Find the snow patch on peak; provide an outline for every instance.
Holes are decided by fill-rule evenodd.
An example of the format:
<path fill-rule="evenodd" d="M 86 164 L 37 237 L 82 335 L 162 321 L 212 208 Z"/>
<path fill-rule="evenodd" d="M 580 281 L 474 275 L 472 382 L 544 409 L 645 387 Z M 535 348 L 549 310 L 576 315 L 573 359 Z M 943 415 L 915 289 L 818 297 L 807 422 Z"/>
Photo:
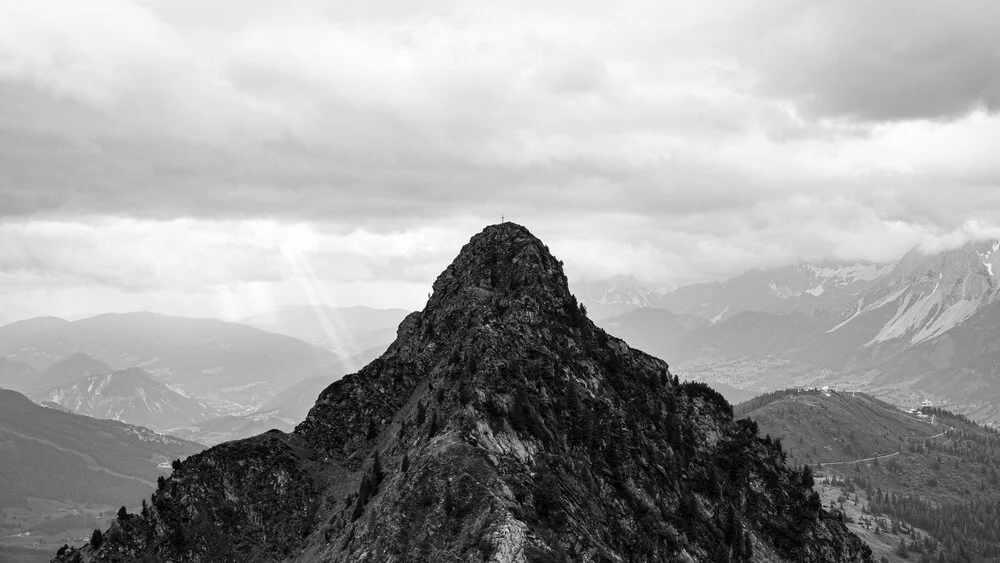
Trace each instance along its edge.
<path fill-rule="evenodd" d="M 828 281 L 833 281 L 838 285 L 845 285 L 857 282 L 873 281 L 886 275 L 894 268 L 896 264 L 881 264 L 862 262 L 853 264 L 821 267 L 807 264 L 807 269 L 817 278 L 823 278 L 819 285 L 823 285 Z"/>
<path fill-rule="evenodd" d="M 710 320 L 710 322 L 714 324 L 721 320 L 722 318 L 725 314 L 730 308 L 731 307 L 727 305 L 724 309 Z"/>
<path fill-rule="evenodd" d="M 822 283 L 814 287 L 805 291 L 805 292 L 818 297 L 824 293 L 825 289 Z"/>

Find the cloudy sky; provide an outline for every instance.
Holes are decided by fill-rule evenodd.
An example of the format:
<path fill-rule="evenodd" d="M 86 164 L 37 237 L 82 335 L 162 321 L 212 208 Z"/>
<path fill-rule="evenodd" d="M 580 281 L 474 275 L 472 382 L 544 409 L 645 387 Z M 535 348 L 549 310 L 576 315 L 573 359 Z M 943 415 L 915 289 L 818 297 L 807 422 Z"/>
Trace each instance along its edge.
<path fill-rule="evenodd" d="M 471 235 L 504 215 L 531 228 L 566 262 L 571 278 L 597 278 L 621 272 L 664 285 L 727 277 L 753 266 L 767 267 L 805 260 L 892 260 L 913 246 L 932 248 L 994 233 L 1000 221 L 1000 5 L 991 0 L 950 3 L 924 0 L 813 2 L 794 0 L 668 2 L 662 0 L 473 2 L 452 0 L 355 2 L 239 0 L 0 0 L 0 323 L 37 314 L 78 315 L 97 311 L 142 309 L 233 318 L 295 301 L 419 308 L 433 279 Z"/>

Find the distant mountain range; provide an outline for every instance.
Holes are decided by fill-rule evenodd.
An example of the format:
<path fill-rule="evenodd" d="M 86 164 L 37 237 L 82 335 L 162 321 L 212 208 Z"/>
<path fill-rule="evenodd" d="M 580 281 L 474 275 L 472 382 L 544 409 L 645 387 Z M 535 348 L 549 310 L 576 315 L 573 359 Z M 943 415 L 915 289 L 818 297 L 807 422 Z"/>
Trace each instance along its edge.
<path fill-rule="evenodd" d="M 21 394 L 11 390 L 0 390 L 0 508 L 23 506 L 28 497 L 62 502 L 136 506 L 154 490 L 157 478 L 170 472 L 160 467 L 175 459 L 182 459 L 203 449 L 202 445 L 155 433 L 147 428 L 63 412 L 37 405 Z"/>
<path fill-rule="evenodd" d="M 336 379 L 333 373 L 311 377 L 298 383 L 275 396 L 271 401 L 253 413 L 218 417 L 188 425 L 171 429 L 170 434 L 185 439 L 199 442 L 210 446 L 229 441 L 251 437 L 273 429 L 289 432 L 299 423 L 303 421 L 322 390 L 329 386 Z"/>
<path fill-rule="evenodd" d="M 698 316 L 714 323 L 747 311 L 775 313 L 816 309 L 836 308 L 847 304 L 856 295 L 892 270 L 892 265 L 864 263 L 819 266 L 804 264 L 771 270 L 755 269 L 723 282 L 694 284 L 682 287 L 662 297 L 659 306 L 674 312 Z"/>
<path fill-rule="evenodd" d="M 74 378 L 140 366 L 154 378 L 204 402 L 218 411 L 245 412 L 266 403 L 273 395 L 324 368 L 343 373 L 345 369 L 339 356 L 330 351 L 294 338 L 239 324 L 210 319 L 190 319 L 149 313 L 104 314 L 74 322 L 49 318 L 33 319 L 0 327 L 0 358 L 5 358 L 5 365 L 0 372 L 0 385 L 33 393 L 72 382 Z M 43 374 L 38 376 L 25 367 L 24 363 Z"/>
<path fill-rule="evenodd" d="M 148 427 L 159 431 L 200 422 L 213 416 L 215 412 L 197 400 L 189 397 L 168 385 L 156 380 L 141 368 L 128 369 L 99 375 L 90 375 L 58 387 L 53 388 L 39 394 L 37 400 L 62 405 L 73 412 L 98 418 L 115 420 Z"/>
<path fill-rule="evenodd" d="M 278 334 L 284 334 L 327 349 L 346 357 L 361 353 L 373 348 L 380 348 L 382 352 L 394 338 L 397 326 L 409 312 L 401 309 L 378 309 L 360 306 L 350 307 L 338 307 L 302 305 L 294 305 L 242 319 L 240 323 Z"/>
<path fill-rule="evenodd" d="M 625 313 L 636 309 L 663 308 L 663 295 L 648 289 L 632 276 L 619 275 L 608 279 L 600 280 L 579 281 L 572 284 L 571 289 L 579 300 L 584 303 L 591 318 L 597 320 Z"/>
<path fill-rule="evenodd" d="M 634 281 L 610 280 L 607 291 L 583 300 L 588 307 L 616 307 L 624 312 L 598 321 L 609 330 L 641 349 L 668 360 L 683 373 L 710 377 L 742 388 L 764 391 L 797 383 L 824 382 L 866 389 L 897 401 L 911 401 L 926 397 L 983 420 L 1000 421 L 1000 300 L 997 295 L 1000 272 L 1000 241 L 980 241 L 928 256 L 915 249 L 893 264 L 798 265 L 772 270 L 755 270 L 722 282 L 688 285 L 663 295 L 651 295 Z"/>
<path fill-rule="evenodd" d="M 303 421 L 320 393 L 340 377 L 339 372 L 332 370 L 320 370 L 318 374 L 297 383 L 274 396 L 268 403 L 251 413 L 216 417 L 186 426 L 168 429 L 170 434 L 185 439 L 211 446 L 228 441 L 243 439 L 274 429 L 289 432 L 298 424 Z M 350 366 L 350 371 L 355 371 L 381 355 L 381 351 L 372 351 L 346 358 L 344 363 Z M 737 400 L 743 400 L 750 397 L 740 396 Z"/>

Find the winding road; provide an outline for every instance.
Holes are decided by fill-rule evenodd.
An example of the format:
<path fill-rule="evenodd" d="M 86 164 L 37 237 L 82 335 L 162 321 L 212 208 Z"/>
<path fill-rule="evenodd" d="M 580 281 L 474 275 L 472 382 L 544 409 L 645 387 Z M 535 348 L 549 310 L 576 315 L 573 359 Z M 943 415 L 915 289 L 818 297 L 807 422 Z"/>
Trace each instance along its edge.
<path fill-rule="evenodd" d="M 898 450 L 895 452 L 887 454 L 882 454 L 872 457 L 853 460 L 830 462 L 823 462 L 819 465 L 825 466 L 836 465 L 840 465 L 873 461 L 873 460 L 889 458 L 900 454 L 902 450 Z M 948 429 L 932 436 L 913 436 L 903 437 L 903 439 L 931 439 L 943 436 L 949 431 L 955 429 L 952 427 L 947 425 L 943 425 L 948 427 Z"/>

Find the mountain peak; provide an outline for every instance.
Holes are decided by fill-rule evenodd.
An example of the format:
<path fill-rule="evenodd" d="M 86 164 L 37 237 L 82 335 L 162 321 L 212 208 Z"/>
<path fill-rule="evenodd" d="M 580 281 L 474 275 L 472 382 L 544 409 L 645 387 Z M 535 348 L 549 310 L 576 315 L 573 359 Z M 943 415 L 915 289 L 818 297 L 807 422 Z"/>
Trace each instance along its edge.
<path fill-rule="evenodd" d="M 567 280 L 560 261 L 554 258 L 547 247 L 526 228 L 514 223 L 506 222 L 490 226 L 474 236 L 461 250 L 455 259 L 436 280 L 433 286 L 434 292 L 426 307 L 433 308 L 441 302 L 466 292 L 488 292 L 497 296 L 509 296 L 514 293 L 530 293 L 532 289 L 543 288 L 561 298 L 568 298 L 570 294 Z"/>
<path fill-rule="evenodd" d="M 449 341 L 455 331 L 466 331 L 474 327 L 498 325 L 563 323 L 581 327 L 590 325 L 571 292 L 561 262 L 554 257 L 546 246 L 523 226 L 508 222 L 490 226 L 472 237 L 449 266 L 442 272 L 433 284 L 433 291 L 423 311 L 408 318 L 400 327 L 404 331 L 415 319 L 423 334 L 439 343 Z"/>
<path fill-rule="evenodd" d="M 648 561 L 677 560 L 870 561 L 870 551 L 825 513 L 808 483 L 784 464 L 780 445 L 757 436 L 754 426 L 732 420 L 732 408 L 717 392 L 702 384 L 680 384 L 663 361 L 631 348 L 592 325 L 570 291 L 560 262 L 523 226 L 505 222 L 477 233 L 436 281 L 427 307 L 402 321 L 395 341 L 379 359 L 325 388 L 304 421 L 289 435 L 275 430 L 250 439 L 222 444 L 184 461 L 157 490 L 147 516 L 118 518 L 101 546 L 85 548 L 90 561 L 124 559 L 358 561 Z"/>

